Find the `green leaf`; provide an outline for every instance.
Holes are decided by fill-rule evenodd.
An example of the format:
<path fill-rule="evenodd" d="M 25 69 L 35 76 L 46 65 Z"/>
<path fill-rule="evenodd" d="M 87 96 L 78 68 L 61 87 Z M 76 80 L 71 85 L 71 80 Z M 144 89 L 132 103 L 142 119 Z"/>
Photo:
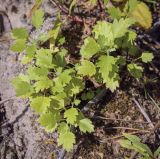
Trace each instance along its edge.
<path fill-rule="evenodd" d="M 92 76 L 96 73 L 96 69 L 94 64 L 92 62 L 85 60 L 83 60 L 80 66 L 77 67 L 78 73 L 79 74 L 83 75 L 84 76 Z"/>
<path fill-rule="evenodd" d="M 89 59 L 90 58 L 97 53 L 100 49 L 99 45 L 98 45 L 94 39 L 90 37 L 89 37 L 84 40 L 84 44 L 81 48 L 80 53 L 81 54 L 83 58 Z"/>
<path fill-rule="evenodd" d="M 32 62 L 33 58 L 34 58 L 34 54 L 35 54 L 37 47 L 36 49 L 36 44 L 32 44 L 32 45 L 27 46 L 26 51 L 26 55 L 23 56 L 22 61 L 21 59 L 22 64 L 26 64 L 30 62 Z"/>
<path fill-rule="evenodd" d="M 145 3 L 141 2 L 142 3 L 137 4 L 134 10 L 130 13 L 130 17 L 134 18 L 138 23 L 139 25 L 146 29 L 149 29 L 151 27 L 153 19 L 152 21 L 152 15 L 149 9 L 149 8 Z"/>
<path fill-rule="evenodd" d="M 31 85 L 29 85 L 31 84 L 25 81 L 21 78 L 19 77 L 17 77 L 13 79 L 12 82 L 13 85 L 16 91 L 16 96 L 27 97 L 33 92 L 33 89 Z"/>
<path fill-rule="evenodd" d="M 129 13 L 131 13 L 136 7 L 140 2 L 136 0 L 129 0 L 128 3 L 129 9 Z"/>
<path fill-rule="evenodd" d="M 116 58 L 112 56 L 102 56 L 99 58 L 99 62 L 97 64 L 98 67 L 100 68 L 99 71 L 101 74 L 103 81 L 103 83 L 105 83 L 107 88 L 109 88 L 113 93 L 114 89 L 115 91 L 118 86 L 119 88 L 119 83 L 118 81 L 119 77 L 118 72 L 117 74 L 119 68 L 118 67 L 116 63 L 117 62 L 117 58 Z"/>
<path fill-rule="evenodd" d="M 43 78 L 41 77 L 45 77 L 48 76 L 49 70 L 47 68 L 43 67 L 37 67 L 29 66 L 28 70 L 27 71 L 28 76 L 30 80 L 39 80 Z"/>
<path fill-rule="evenodd" d="M 29 56 L 24 55 L 21 61 L 21 63 L 25 65 L 26 64 L 32 61 L 32 58 L 27 57 Z"/>
<path fill-rule="evenodd" d="M 64 133 L 69 131 L 69 127 L 65 122 L 61 122 L 63 123 L 60 123 L 58 129 L 58 133 Z"/>
<path fill-rule="evenodd" d="M 51 99 L 50 105 L 51 109 L 59 109 L 57 110 L 64 108 L 64 99 L 63 98 L 59 96 L 60 97 L 56 96 L 52 96 Z"/>
<path fill-rule="evenodd" d="M 133 149 L 132 146 L 131 141 L 124 139 L 126 140 L 120 140 L 118 141 L 121 146 L 125 148 L 132 149 Z"/>
<path fill-rule="evenodd" d="M 64 87 L 68 84 L 69 84 L 72 78 L 71 74 L 75 71 L 72 69 L 67 69 L 65 70 L 61 73 L 60 74 L 57 78 L 54 79 L 53 87 L 52 88 L 52 92 L 55 93 L 57 92 L 60 93 L 64 91 Z"/>
<path fill-rule="evenodd" d="M 78 125 L 81 131 L 85 133 L 88 132 L 90 133 L 94 131 L 94 127 L 91 121 L 92 120 L 90 120 L 86 118 L 82 119 L 78 122 Z"/>
<path fill-rule="evenodd" d="M 106 47 L 107 46 L 108 48 L 107 47 L 107 51 L 108 49 L 109 48 L 113 48 L 114 46 L 114 38 L 112 28 L 112 24 L 108 22 L 104 21 L 98 21 L 96 25 L 94 27 L 93 32 L 95 35 L 95 39 L 97 39 L 97 43 L 101 46 L 102 49 Z"/>
<path fill-rule="evenodd" d="M 13 29 L 11 33 L 12 33 L 12 37 L 15 39 L 27 39 L 29 34 L 27 30 L 25 29 L 27 28 L 16 28 L 14 29 Z"/>
<path fill-rule="evenodd" d="M 31 21 L 32 21 L 33 26 L 37 27 L 35 28 L 38 29 L 39 29 L 43 23 L 44 19 L 44 11 L 43 13 L 42 9 L 37 9 L 39 10 L 36 10 L 33 16 Z"/>
<path fill-rule="evenodd" d="M 44 91 L 44 90 L 49 88 L 52 87 L 53 84 L 52 79 L 51 81 L 48 77 L 44 77 L 39 80 L 40 81 L 35 82 L 34 86 L 37 94 L 39 91 Z"/>
<path fill-rule="evenodd" d="M 52 68 L 53 67 L 52 62 L 52 51 L 49 49 L 45 49 L 41 48 L 41 49 L 37 51 L 36 58 L 36 64 L 41 67 Z"/>
<path fill-rule="evenodd" d="M 33 57 L 37 49 L 36 44 L 32 43 L 34 44 L 32 44 L 28 46 L 27 45 L 26 52 L 27 56 L 32 57 Z"/>
<path fill-rule="evenodd" d="M 140 142 L 142 140 L 140 138 L 135 135 L 130 134 L 126 133 L 123 133 L 123 134 L 126 138 L 132 142 Z"/>
<path fill-rule="evenodd" d="M 14 52 L 23 52 L 26 47 L 26 40 L 24 39 L 17 39 L 14 44 L 10 47 L 10 50 Z"/>
<path fill-rule="evenodd" d="M 148 146 L 140 142 L 135 142 L 137 143 L 132 143 L 132 145 L 133 149 L 146 157 L 148 157 L 153 155 L 151 151 Z"/>
<path fill-rule="evenodd" d="M 64 114 L 64 117 L 67 118 L 67 123 L 69 123 L 73 125 L 76 121 L 78 113 L 77 109 L 75 108 L 71 108 L 67 110 L 66 110 Z"/>
<path fill-rule="evenodd" d="M 60 82 L 57 80 L 55 80 L 53 84 L 52 91 L 53 94 L 57 93 L 61 93 L 64 92 L 64 87 L 61 82 Z"/>
<path fill-rule="evenodd" d="M 30 83 L 30 80 L 28 76 L 24 74 L 20 73 L 18 77 L 21 79 L 19 80 L 23 80 L 22 81 Z"/>
<path fill-rule="evenodd" d="M 63 147 L 66 151 L 71 151 L 69 150 L 73 149 L 73 144 L 75 144 L 75 136 L 72 132 L 68 131 L 64 133 L 60 133 L 58 140 L 58 146 L 62 145 Z"/>
<path fill-rule="evenodd" d="M 64 49 L 62 50 L 55 55 L 53 60 L 53 64 L 57 67 L 65 67 L 66 63 L 65 56 L 67 54 L 67 50 Z"/>
<path fill-rule="evenodd" d="M 75 98 L 74 103 L 77 107 L 81 102 L 81 100 L 77 99 L 76 100 Z"/>
<path fill-rule="evenodd" d="M 135 137 L 132 136 L 132 137 L 129 136 L 129 138 L 133 141 L 130 141 L 130 139 L 128 140 L 119 140 L 119 144 L 123 147 L 129 149 L 136 150 L 134 151 L 138 152 L 143 155 L 147 157 L 149 157 L 149 153 L 151 156 L 153 155 L 151 151 L 150 150 L 147 145 L 143 144 L 139 141 L 138 142 L 137 137 L 133 136 Z"/>
<path fill-rule="evenodd" d="M 150 157 L 148 156 L 153 157 L 153 154 L 151 150 L 146 144 L 140 143 L 134 143 L 134 146 L 139 149 L 143 152 L 145 152 L 141 154 L 145 155 L 143 156 Z"/>
<path fill-rule="evenodd" d="M 136 39 L 137 35 L 135 32 L 130 30 L 129 32 L 128 30 L 128 41 L 130 41 L 133 45 L 134 40 Z"/>
<path fill-rule="evenodd" d="M 66 94 L 67 92 L 68 96 L 72 96 L 77 94 L 81 92 L 84 88 L 84 83 L 82 79 L 83 78 L 73 77 L 70 83 L 65 87 L 66 91 Z"/>
<path fill-rule="evenodd" d="M 154 57 L 152 53 L 147 52 L 143 52 L 141 56 L 142 61 L 146 63 L 151 62 L 152 61 Z"/>
<path fill-rule="evenodd" d="M 104 46 L 106 45 L 111 47 L 113 45 L 114 39 L 113 33 L 112 30 L 112 24 L 105 21 L 98 21 L 96 25 L 94 26 L 93 33 L 95 34 L 95 38 L 99 40 L 97 41 L 101 41 L 101 46 L 103 42 L 104 43 L 106 43 L 102 45 Z"/>
<path fill-rule="evenodd" d="M 105 21 L 98 21 L 96 25 L 94 26 L 93 31 L 95 33 L 95 37 L 97 40 L 99 36 L 111 37 L 112 35 L 111 23 L 109 23 Z"/>
<path fill-rule="evenodd" d="M 41 114 L 39 113 L 44 113 L 48 110 L 47 109 L 50 105 L 50 101 L 52 100 L 48 97 L 40 96 L 33 98 L 31 98 L 31 107 L 36 111 L 34 112 Z"/>
<path fill-rule="evenodd" d="M 122 13 L 118 7 L 117 8 L 113 6 L 111 7 L 109 7 L 108 10 L 107 10 L 110 15 L 113 19 L 120 19 L 122 15 Z"/>
<path fill-rule="evenodd" d="M 127 66 L 128 70 L 133 77 L 137 78 L 141 78 L 142 76 L 143 68 L 142 67 L 137 65 L 138 64 L 128 64 Z"/>
<path fill-rule="evenodd" d="M 48 132 L 53 132 L 55 130 L 60 119 L 60 115 L 59 112 L 55 111 L 54 112 L 50 112 L 42 114 L 41 114 L 39 119 L 38 120 L 40 124 L 44 127 L 46 128 L 44 129 Z"/>
<path fill-rule="evenodd" d="M 128 18 L 124 19 L 122 17 L 119 21 L 115 19 L 112 26 L 112 30 L 113 32 L 114 38 L 119 38 L 125 35 L 128 31 L 129 27 L 135 23 L 135 20 L 131 19 L 132 18 Z"/>
<path fill-rule="evenodd" d="M 61 73 L 60 74 L 58 77 L 54 79 L 54 80 L 56 84 L 59 83 L 60 83 L 64 86 L 66 86 L 66 84 L 67 84 L 71 81 L 72 77 L 71 74 L 75 71 L 72 69 L 67 69 L 65 70 Z"/>

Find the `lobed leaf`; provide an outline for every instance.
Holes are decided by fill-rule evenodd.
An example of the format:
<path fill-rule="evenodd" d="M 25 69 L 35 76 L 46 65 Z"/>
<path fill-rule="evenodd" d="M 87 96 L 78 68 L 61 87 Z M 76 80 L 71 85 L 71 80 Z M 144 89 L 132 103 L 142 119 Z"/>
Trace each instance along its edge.
<path fill-rule="evenodd" d="M 62 145 L 65 150 L 70 151 L 72 148 L 73 150 L 73 144 L 75 144 L 75 136 L 72 132 L 68 131 L 64 133 L 60 133 L 58 140 L 58 146 Z"/>
<path fill-rule="evenodd" d="M 81 131 L 85 133 L 88 132 L 90 133 L 94 131 L 94 127 L 91 121 L 92 120 L 90 120 L 86 118 L 79 120 L 78 125 Z"/>
<path fill-rule="evenodd" d="M 51 109 L 54 109 L 59 110 L 64 108 L 65 102 L 64 104 L 64 99 L 60 96 L 59 96 L 55 95 L 57 96 L 52 96 L 51 98 L 51 102 L 50 103 Z"/>
<path fill-rule="evenodd" d="M 33 88 L 30 83 L 29 83 L 25 81 L 21 77 L 17 77 L 13 79 L 12 82 L 13 85 L 16 91 L 16 96 L 27 97 L 33 92 Z"/>
<path fill-rule="evenodd" d="M 133 77 L 137 78 L 141 78 L 142 76 L 143 68 L 142 67 L 137 65 L 138 64 L 131 63 L 133 64 L 128 64 L 127 66 L 128 70 Z"/>
<path fill-rule="evenodd" d="M 84 76 L 90 76 L 90 77 L 94 75 L 95 75 L 96 71 L 95 65 L 91 62 L 86 60 L 83 60 L 80 66 L 77 67 L 78 74 L 80 74 Z"/>
<path fill-rule="evenodd" d="M 48 68 L 52 68 L 53 67 L 52 60 L 52 51 L 49 49 L 45 49 L 41 48 L 41 49 L 37 51 L 36 56 L 36 62 L 37 66 Z"/>
<path fill-rule="evenodd" d="M 69 123 L 73 125 L 76 121 L 78 113 L 77 109 L 75 108 L 71 108 L 67 110 L 66 110 L 64 114 L 65 119 L 66 117 L 67 123 Z"/>
<path fill-rule="evenodd" d="M 47 68 L 43 67 L 41 67 L 29 66 L 27 72 L 27 74 L 30 80 L 39 80 L 46 76 L 48 76 L 49 70 Z"/>
<path fill-rule="evenodd" d="M 101 74 L 103 81 L 103 83 L 105 83 L 107 88 L 109 88 L 113 93 L 114 89 L 115 91 L 118 86 L 119 88 L 119 83 L 118 81 L 119 77 L 118 72 L 117 74 L 119 68 L 118 67 L 116 63 L 117 62 L 117 58 L 116 58 L 112 56 L 102 56 L 99 58 L 99 62 L 97 63 L 97 67 L 99 67 L 99 73 Z"/>
<path fill-rule="evenodd" d="M 90 58 L 97 53 L 100 49 L 99 45 L 97 43 L 93 38 L 89 37 L 84 40 L 84 44 L 81 49 L 80 51 L 80 55 L 81 54 L 83 58 L 89 59 Z"/>
<path fill-rule="evenodd" d="M 53 86 L 53 84 L 52 80 L 51 80 L 47 77 L 41 77 L 41 79 L 40 79 L 37 81 L 36 81 L 34 85 L 36 93 L 41 92 L 39 91 L 44 91 L 44 90 L 49 88 Z"/>
<path fill-rule="evenodd" d="M 34 27 L 35 25 L 36 29 L 39 29 L 43 23 L 44 19 L 44 11 L 43 13 L 42 9 L 38 9 L 38 11 L 37 9 L 32 17 L 32 20 L 31 21 Z"/>
<path fill-rule="evenodd" d="M 26 46 L 26 40 L 24 39 L 17 39 L 13 45 L 12 43 L 12 46 L 10 48 L 11 51 L 16 52 L 23 52 L 25 50 Z"/>
<path fill-rule="evenodd" d="M 66 94 L 67 92 L 68 96 L 72 96 L 77 94 L 81 92 L 84 88 L 84 83 L 82 79 L 83 78 L 77 77 L 73 77 L 70 83 L 65 87 L 66 91 Z"/>
<path fill-rule="evenodd" d="M 26 28 L 17 28 L 13 29 L 11 33 L 13 38 L 16 39 L 27 39 L 29 34 Z"/>
<path fill-rule="evenodd" d="M 55 112 L 48 112 L 40 115 L 39 119 L 38 120 L 40 124 L 44 127 L 46 128 L 44 129 L 48 132 L 53 132 L 55 130 L 60 119 L 60 115 L 58 111 L 53 111 Z"/>
<path fill-rule="evenodd" d="M 119 38 L 125 35 L 128 31 L 129 27 L 135 23 L 135 20 L 131 19 L 132 18 L 128 18 L 124 19 L 122 17 L 119 21 L 115 19 L 112 25 L 112 29 L 114 37 L 115 38 Z"/>
<path fill-rule="evenodd" d="M 31 107 L 36 111 L 34 112 L 41 114 L 41 113 L 45 113 L 47 110 L 47 109 L 50 105 L 50 101 L 52 100 L 48 97 L 40 96 L 36 97 L 30 99 L 31 103 Z"/>
<path fill-rule="evenodd" d="M 143 52 L 141 56 L 142 61 L 145 63 L 151 62 L 152 61 L 154 57 L 152 53 L 147 52 Z"/>
<path fill-rule="evenodd" d="M 121 10 L 117 7 L 117 8 L 113 6 L 111 7 L 109 7 L 108 10 L 107 10 L 110 15 L 113 19 L 120 19 L 122 15 L 122 14 Z"/>
<path fill-rule="evenodd" d="M 64 133 L 69 131 L 69 127 L 65 122 L 61 122 L 63 123 L 60 123 L 58 129 L 58 133 Z"/>

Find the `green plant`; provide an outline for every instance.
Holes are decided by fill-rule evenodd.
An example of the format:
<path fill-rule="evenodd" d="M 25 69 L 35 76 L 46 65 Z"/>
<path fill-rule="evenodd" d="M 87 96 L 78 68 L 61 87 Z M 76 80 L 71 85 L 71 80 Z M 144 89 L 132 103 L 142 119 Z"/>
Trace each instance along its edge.
<path fill-rule="evenodd" d="M 133 135 L 125 133 L 123 134 L 126 139 L 119 140 L 120 145 L 125 148 L 129 149 L 134 150 L 140 154 L 141 154 L 141 155 L 140 159 L 157 159 L 160 155 L 160 145 L 155 152 L 152 152 L 150 148 L 145 144 L 142 143 L 140 138 L 135 135 Z"/>
<path fill-rule="evenodd" d="M 143 76 L 143 69 L 141 61 L 146 63 L 151 61 L 153 57 L 152 53 L 140 53 L 134 41 L 136 38 L 136 34 L 130 27 L 136 22 L 131 18 L 122 18 L 118 20 L 116 19 L 111 23 L 104 21 L 98 21 L 93 27 L 92 35 L 87 37 L 84 41 L 84 43 L 81 47 L 79 55 L 81 57 L 75 62 L 70 59 L 70 53 L 65 49 L 63 45 L 65 42 L 64 38 L 61 34 L 61 29 L 63 22 L 59 13 L 53 24 L 48 21 L 44 21 L 44 12 L 40 9 L 36 9 L 33 13 L 32 19 L 31 21 L 35 29 L 35 31 L 29 34 L 26 28 L 17 28 L 12 30 L 12 37 L 15 41 L 11 48 L 12 52 L 22 52 L 23 56 L 22 60 L 22 64 L 26 65 L 27 69 L 25 74 L 21 74 L 12 81 L 16 91 L 17 96 L 27 98 L 29 98 L 31 107 L 39 116 L 38 122 L 44 127 L 47 132 L 57 131 L 59 135 L 58 141 L 58 145 L 62 145 L 67 151 L 71 150 L 76 142 L 75 135 L 72 128 L 74 127 L 85 133 L 90 133 L 94 131 L 94 127 L 90 119 L 84 116 L 79 107 L 82 99 L 86 100 L 95 95 L 86 89 L 86 79 L 96 82 L 111 90 L 113 92 L 119 87 L 119 83 L 121 79 L 120 72 L 126 68 L 133 77 L 140 78 Z M 88 93 L 85 99 L 80 96 L 87 92 Z"/>

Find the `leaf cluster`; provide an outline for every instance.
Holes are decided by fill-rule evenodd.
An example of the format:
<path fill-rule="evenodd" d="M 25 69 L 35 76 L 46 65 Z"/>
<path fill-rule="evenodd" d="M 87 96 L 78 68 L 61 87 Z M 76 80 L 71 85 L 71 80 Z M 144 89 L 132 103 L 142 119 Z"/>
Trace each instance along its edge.
<path fill-rule="evenodd" d="M 113 92 L 119 87 L 119 83 L 121 79 L 120 74 L 121 69 L 125 67 L 134 78 L 141 78 L 143 75 L 143 68 L 141 62 L 147 63 L 152 61 L 153 57 L 152 53 L 145 52 L 139 53 L 135 42 L 136 34 L 130 27 L 135 23 L 134 19 L 126 17 L 114 19 L 113 22 L 99 21 L 93 26 L 92 34 L 84 39 L 84 42 L 79 52 L 80 60 L 73 64 L 68 58 L 70 57 L 69 52 L 63 47 L 64 39 L 60 33 L 62 25 L 59 14 L 54 22 L 54 27 L 46 32 L 39 35 L 37 39 L 31 37 L 29 31 L 24 28 L 17 28 L 12 30 L 12 36 L 15 41 L 11 47 L 12 52 L 20 52 L 23 54 L 22 63 L 27 66 L 26 74 L 21 74 L 11 81 L 16 91 L 17 96 L 25 98 L 29 98 L 31 107 L 39 116 L 38 122 L 44 127 L 47 132 L 57 131 L 59 135 L 58 142 L 58 146 L 62 145 L 67 151 L 71 150 L 76 142 L 76 138 L 73 129 L 74 127 L 84 133 L 90 133 L 94 131 L 94 127 L 90 119 L 84 116 L 79 107 L 81 100 L 88 100 L 94 97 L 95 93 L 86 88 L 86 79 L 91 79 L 109 89 Z M 44 22 L 44 13 L 42 9 L 34 10 L 31 22 L 36 30 L 40 30 Z M 48 46 L 45 45 L 47 42 Z"/>
<path fill-rule="evenodd" d="M 135 135 L 127 134 L 129 133 L 125 133 L 123 134 L 125 138 L 126 139 L 119 140 L 119 144 L 123 147 L 131 150 L 134 150 L 140 154 L 141 154 L 141 159 L 155 159 L 159 157 L 160 153 L 160 147 L 158 147 L 156 151 L 153 153 L 149 147 L 145 144 L 142 143 L 140 138 Z"/>

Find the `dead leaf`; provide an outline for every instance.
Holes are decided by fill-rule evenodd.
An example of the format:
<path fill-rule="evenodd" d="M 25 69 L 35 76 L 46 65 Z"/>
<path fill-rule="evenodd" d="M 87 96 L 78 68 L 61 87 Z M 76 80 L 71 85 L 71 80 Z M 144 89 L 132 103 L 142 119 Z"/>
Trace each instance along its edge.
<path fill-rule="evenodd" d="M 149 9 L 149 7 L 144 3 L 142 2 L 138 4 L 137 5 L 133 11 L 131 12 L 130 16 L 134 18 L 140 26 L 146 29 L 150 28 L 152 24 L 152 15 Z"/>

